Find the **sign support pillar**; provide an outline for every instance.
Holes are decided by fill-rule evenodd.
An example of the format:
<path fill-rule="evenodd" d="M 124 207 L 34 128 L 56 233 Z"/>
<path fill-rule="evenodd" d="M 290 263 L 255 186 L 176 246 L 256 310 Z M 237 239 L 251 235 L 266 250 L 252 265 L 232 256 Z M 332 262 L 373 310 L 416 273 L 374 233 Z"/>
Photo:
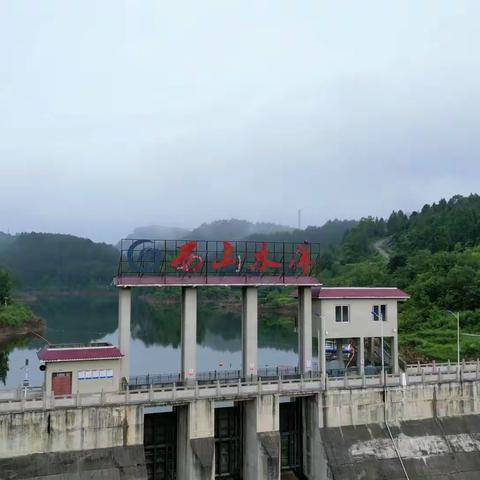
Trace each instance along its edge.
<path fill-rule="evenodd" d="M 256 377 L 257 373 L 258 339 L 258 291 L 257 287 L 252 287 L 242 287 L 242 376 L 246 378 Z"/>
<path fill-rule="evenodd" d="M 312 370 L 312 287 L 299 286 L 298 291 L 298 325 L 299 347 L 299 363 L 300 373 L 306 374 Z"/>
<path fill-rule="evenodd" d="M 182 287 L 181 308 L 181 367 L 182 377 L 185 382 L 194 381 L 196 377 L 196 343 L 197 321 L 197 290 L 193 287 Z"/>
<path fill-rule="evenodd" d="M 119 348 L 123 356 L 121 360 L 120 375 L 120 379 L 125 378 L 127 382 L 129 381 L 130 369 L 129 361 L 130 339 L 131 335 L 130 331 L 131 317 L 131 288 L 119 288 L 119 295 L 118 318 L 118 336 Z"/>

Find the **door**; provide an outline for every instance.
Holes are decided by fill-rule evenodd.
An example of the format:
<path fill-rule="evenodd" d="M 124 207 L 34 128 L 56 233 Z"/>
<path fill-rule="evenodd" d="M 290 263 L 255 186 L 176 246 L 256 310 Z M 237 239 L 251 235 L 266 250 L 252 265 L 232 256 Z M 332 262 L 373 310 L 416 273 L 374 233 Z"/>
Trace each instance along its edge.
<path fill-rule="evenodd" d="M 72 394 L 72 372 L 56 372 L 52 374 L 52 390 L 54 396 L 64 396 Z"/>

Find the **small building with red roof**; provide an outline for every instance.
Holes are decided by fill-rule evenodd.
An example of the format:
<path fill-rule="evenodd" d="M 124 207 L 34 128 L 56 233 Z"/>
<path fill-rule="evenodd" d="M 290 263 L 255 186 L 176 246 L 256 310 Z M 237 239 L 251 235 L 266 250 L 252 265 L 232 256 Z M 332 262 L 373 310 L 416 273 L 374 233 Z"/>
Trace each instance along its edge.
<path fill-rule="evenodd" d="M 123 355 L 118 348 L 108 343 L 83 344 L 47 345 L 40 350 L 37 355 L 45 372 L 45 385 L 46 393 L 56 396 L 67 396 L 77 393 L 88 393 L 118 390 L 120 379 L 120 361 Z"/>
<path fill-rule="evenodd" d="M 398 303 L 408 300 L 409 295 L 400 289 L 393 287 L 323 287 L 312 289 L 312 325 L 313 335 L 318 337 L 320 367 L 326 374 L 330 370 L 341 370 L 348 367 L 360 373 L 367 373 L 375 371 L 381 366 L 382 352 L 381 346 L 383 342 L 383 361 L 386 370 L 396 373 L 398 369 Z"/>

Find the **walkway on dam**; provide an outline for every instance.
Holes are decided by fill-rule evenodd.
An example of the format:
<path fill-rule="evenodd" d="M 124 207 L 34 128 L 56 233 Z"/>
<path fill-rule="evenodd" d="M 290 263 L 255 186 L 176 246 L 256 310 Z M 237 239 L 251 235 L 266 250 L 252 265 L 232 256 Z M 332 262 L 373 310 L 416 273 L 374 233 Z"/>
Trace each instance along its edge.
<path fill-rule="evenodd" d="M 382 375 L 349 376 L 321 378 L 317 371 L 309 375 L 300 375 L 294 378 L 285 378 L 281 376 L 266 379 L 259 377 L 247 381 L 240 379 L 217 379 L 211 382 L 202 383 L 197 381 L 180 385 L 175 382 L 158 386 L 153 385 L 117 392 L 103 392 L 56 397 L 44 395 L 42 388 L 38 387 L 28 389 L 6 390 L 0 391 L 0 413 L 86 406 L 135 404 L 156 405 L 167 405 L 184 403 L 197 400 L 227 400 L 248 399 L 267 394 L 290 396 L 301 396 L 332 389 L 342 390 L 368 388 L 379 388 L 383 386 Z M 480 361 L 475 362 L 463 362 L 458 369 L 456 364 L 418 364 L 408 365 L 405 372 L 400 374 L 385 374 L 385 387 L 399 387 L 416 384 L 446 383 L 456 381 L 471 381 L 480 380 Z"/>

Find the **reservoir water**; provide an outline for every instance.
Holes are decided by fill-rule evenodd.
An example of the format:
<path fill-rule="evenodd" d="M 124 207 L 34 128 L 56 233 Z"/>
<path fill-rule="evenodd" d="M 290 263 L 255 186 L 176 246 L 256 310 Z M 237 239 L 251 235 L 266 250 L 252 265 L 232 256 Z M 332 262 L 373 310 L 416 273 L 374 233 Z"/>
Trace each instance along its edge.
<path fill-rule="evenodd" d="M 32 310 L 46 322 L 47 327 L 42 335 L 51 343 L 81 343 L 103 341 L 118 344 L 117 323 L 117 298 L 116 294 L 100 293 L 96 295 L 54 295 L 45 293 L 37 295 L 28 303 Z M 157 302 L 135 295 L 132 306 L 131 374 L 180 373 L 180 302 Z M 241 365 L 241 314 L 237 305 L 220 308 L 216 304 L 199 303 L 198 312 L 197 339 L 197 371 L 240 369 Z M 258 366 L 296 366 L 298 361 L 298 344 L 294 314 L 287 314 L 271 310 L 260 310 L 258 335 L 259 351 Z M 39 363 L 36 353 L 46 343 L 38 337 L 28 337 L 0 346 L 0 388 L 15 388 L 21 384 L 25 376 L 25 359 L 29 360 L 28 373 L 30 385 L 43 385 L 43 373 L 39 369 Z"/>

